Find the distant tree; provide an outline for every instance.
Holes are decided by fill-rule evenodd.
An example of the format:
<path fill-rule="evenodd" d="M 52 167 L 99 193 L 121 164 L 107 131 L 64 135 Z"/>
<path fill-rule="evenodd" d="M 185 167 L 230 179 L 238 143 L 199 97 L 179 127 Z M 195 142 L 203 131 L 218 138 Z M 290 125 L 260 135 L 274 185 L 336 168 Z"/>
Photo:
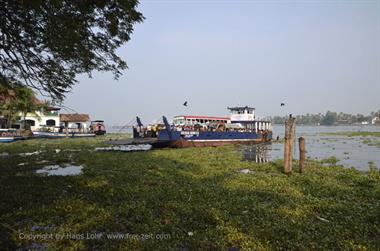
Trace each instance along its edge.
<path fill-rule="evenodd" d="M 284 124 L 286 118 L 285 117 L 275 116 L 272 118 L 272 123 L 275 124 Z"/>
<path fill-rule="evenodd" d="M 376 112 L 371 112 L 370 115 L 365 116 L 361 114 L 353 115 L 341 112 L 339 113 L 329 111 L 324 115 L 320 113 L 316 114 L 311 114 L 307 113 L 306 115 L 296 115 L 297 123 L 307 125 L 316 125 L 320 124 L 324 125 L 343 124 L 351 124 L 366 121 L 370 122 L 375 116 L 379 116 L 380 111 Z M 282 117 L 278 116 L 274 116 L 271 120 L 273 124 L 283 124 L 288 117 L 286 116 Z"/>
<path fill-rule="evenodd" d="M 333 125 L 337 120 L 337 113 L 329 111 L 328 111 L 324 117 L 323 116 L 322 123 L 320 124 L 325 125 Z"/>
<path fill-rule="evenodd" d="M 143 21 L 143 15 L 136 10 L 138 4 L 137 0 L 44 0 L 0 0 L 0 84 L 28 86 L 59 100 L 64 98 L 64 94 L 75 84 L 77 74 L 86 73 L 90 75 L 93 70 L 112 72 L 115 78 L 119 77 L 122 70 L 126 69 L 127 65 L 116 53 L 116 49 L 129 40 L 133 30 L 133 25 Z"/>

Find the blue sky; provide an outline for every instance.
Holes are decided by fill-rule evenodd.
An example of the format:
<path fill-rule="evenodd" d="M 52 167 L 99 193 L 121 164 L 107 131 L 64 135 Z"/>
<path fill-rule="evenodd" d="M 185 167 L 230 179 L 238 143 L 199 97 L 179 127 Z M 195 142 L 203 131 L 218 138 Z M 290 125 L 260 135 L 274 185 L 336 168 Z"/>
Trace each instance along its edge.
<path fill-rule="evenodd" d="M 226 106 L 249 105 L 256 107 L 259 116 L 325 112 L 329 110 L 353 113 L 366 113 L 380 109 L 380 1 L 303 1 L 193 0 L 173 1 L 141 1 L 139 9 L 147 19 L 136 26 L 130 42 L 119 49 L 119 53 L 130 67 L 119 80 L 115 81 L 110 73 L 94 73 L 91 79 L 84 75 L 78 77 L 79 82 L 67 96 L 65 105 L 79 112 L 89 113 L 92 119 L 104 119 L 110 124 L 125 124 L 138 115 L 149 122 L 163 115 L 170 117 L 183 114 L 194 115 L 227 115 Z M 188 108 L 181 105 L 186 99 L 189 104 Z M 287 103 L 284 109 L 279 106 L 281 102 Z"/>

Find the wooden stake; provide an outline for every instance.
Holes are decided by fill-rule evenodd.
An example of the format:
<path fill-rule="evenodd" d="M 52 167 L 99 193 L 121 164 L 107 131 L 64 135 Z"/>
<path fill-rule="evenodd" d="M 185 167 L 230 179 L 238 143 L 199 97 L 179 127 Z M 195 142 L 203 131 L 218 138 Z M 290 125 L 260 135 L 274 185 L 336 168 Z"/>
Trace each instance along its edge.
<path fill-rule="evenodd" d="M 295 118 L 290 117 L 289 119 L 285 121 L 285 134 L 284 153 L 284 170 L 285 174 L 290 174 L 292 171 L 292 165 L 293 155 L 294 145 L 295 125 Z"/>
<path fill-rule="evenodd" d="M 305 155 L 306 151 L 305 146 L 305 139 L 302 137 L 300 137 L 299 140 L 299 152 L 300 156 L 299 163 L 299 171 L 301 174 L 304 173 L 305 167 Z"/>
<path fill-rule="evenodd" d="M 65 122 L 65 126 L 66 136 L 64 137 L 68 138 L 68 122 Z"/>

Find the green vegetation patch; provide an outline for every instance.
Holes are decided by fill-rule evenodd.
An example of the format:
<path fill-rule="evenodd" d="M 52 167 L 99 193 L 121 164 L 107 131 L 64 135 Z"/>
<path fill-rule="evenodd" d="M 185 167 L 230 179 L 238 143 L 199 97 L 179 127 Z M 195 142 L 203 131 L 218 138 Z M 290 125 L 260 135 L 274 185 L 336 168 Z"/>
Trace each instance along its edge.
<path fill-rule="evenodd" d="M 380 137 L 380 132 L 375 132 L 363 131 L 360 131 L 356 132 L 337 132 L 325 133 L 321 133 L 321 135 L 335 135 L 340 136 L 357 137 L 355 136 L 362 137 Z"/>
<path fill-rule="evenodd" d="M 363 140 L 362 142 L 370 146 L 374 146 L 380 148 L 380 140 L 376 140 L 372 139 L 373 140 L 367 139 Z"/>
<path fill-rule="evenodd" d="M 304 250 L 311 249 L 376 250 L 380 248 L 380 171 L 372 167 L 367 173 L 335 166 L 336 160 L 328 160 L 333 165 L 325 167 L 314 161 L 307 162 L 306 173 L 301 175 L 296 172 L 289 176 L 282 173 L 283 164 L 281 160 L 264 164 L 242 161 L 234 147 L 170 149 L 128 153 L 92 151 L 94 146 L 103 145 L 99 139 L 26 141 L 0 146 L 0 152 L 9 152 L 9 156 L 0 157 L 0 189 L 2 196 L 0 207 L 0 246 L 4 249 L 30 248 L 40 245 L 56 250 L 107 250 L 114 249 L 137 250 L 225 250 L 234 247 L 244 250 Z M 64 163 L 71 162 L 84 166 L 83 174 L 75 176 L 42 176 L 33 173 L 44 166 L 41 160 Z M 50 233 L 56 236 L 65 236 L 61 239 L 51 238 L 32 240 L 24 237 L 29 235 L 34 236 L 38 233 Z M 39 154 L 21 157 L 19 152 L 44 151 Z M 240 169 L 250 169 L 248 174 L 240 173 Z M 87 234 L 98 237 L 94 239 L 86 239 Z M 56 153 L 54 149 L 68 150 Z M 28 165 L 18 165 L 27 161 Z M 67 151 L 74 148 L 79 151 Z"/>

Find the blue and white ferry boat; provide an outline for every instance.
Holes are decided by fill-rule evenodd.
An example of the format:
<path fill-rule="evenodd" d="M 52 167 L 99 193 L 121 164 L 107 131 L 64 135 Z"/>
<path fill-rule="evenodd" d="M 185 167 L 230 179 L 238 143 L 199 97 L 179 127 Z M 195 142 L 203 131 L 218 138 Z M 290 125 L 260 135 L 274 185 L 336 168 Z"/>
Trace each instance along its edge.
<path fill-rule="evenodd" d="M 230 111 L 230 117 L 187 116 L 175 116 L 171 125 L 164 116 L 163 118 L 164 124 L 160 128 L 153 131 L 143 127 L 138 118 L 138 126 L 134 128 L 134 138 L 157 138 L 152 142 L 158 146 L 183 147 L 192 147 L 217 146 L 231 144 L 253 144 L 271 141 L 272 137 L 272 127 L 270 121 L 261 120 L 257 120 L 255 114 L 255 108 L 246 106 L 244 107 L 227 107 Z"/>

